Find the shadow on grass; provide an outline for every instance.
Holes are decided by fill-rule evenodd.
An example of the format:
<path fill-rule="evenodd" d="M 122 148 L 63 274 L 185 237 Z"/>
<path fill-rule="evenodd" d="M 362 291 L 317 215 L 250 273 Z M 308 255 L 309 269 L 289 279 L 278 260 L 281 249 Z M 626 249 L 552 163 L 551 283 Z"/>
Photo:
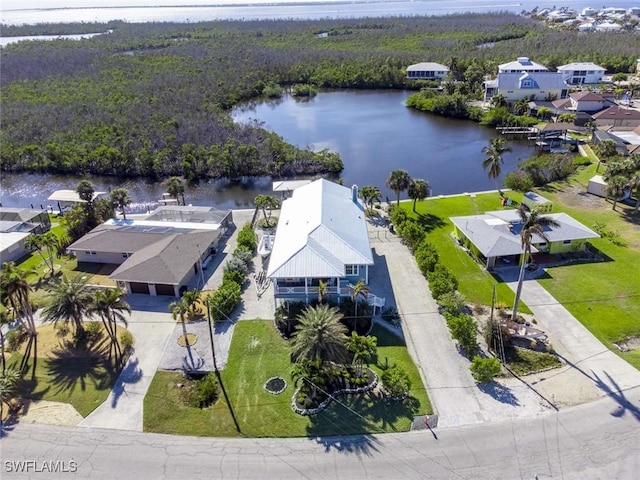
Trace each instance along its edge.
<path fill-rule="evenodd" d="M 424 228 L 427 234 L 434 230 L 445 227 L 447 223 L 443 218 L 433 214 L 429 213 L 425 214 L 421 213 L 417 213 L 418 221 Z"/>

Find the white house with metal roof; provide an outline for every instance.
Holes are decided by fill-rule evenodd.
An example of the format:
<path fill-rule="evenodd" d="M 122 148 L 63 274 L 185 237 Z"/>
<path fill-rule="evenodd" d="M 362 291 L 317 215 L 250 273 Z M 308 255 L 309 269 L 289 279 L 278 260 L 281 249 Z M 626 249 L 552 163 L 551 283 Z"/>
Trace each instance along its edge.
<path fill-rule="evenodd" d="M 490 80 L 484 82 L 485 89 L 484 102 L 489 102 L 493 96 L 500 94 L 505 97 L 507 102 L 514 102 L 526 98 L 536 100 L 548 99 L 553 100 L 567 98 L 569 89 L 568 85 L 563 79 L 561 73 L 544 71 L 545 72 L 534 72 L 522 71 L 524 72 L 506 73 L 499 73 L 496 79 Z"/>
<path fill-rule="evenodd" d="M 445 80 L 450 70 L 446 65 L 433 62 L 422 62 L 420 63 L 411 65 L 407 67 L 407 78 L 418 80 L 438 80 L 440 81 Z"/>
<path fill-rule="evenodd" d="M 606 71 L 606 69 L 592 62 L 575 62 L 557 67 L 557 71 L 563 75 L 563 79 L 570 85 L 593 84 L 600 83 Z"/>
<path fill-rule="evenodd" d="M 497 267 L 518 265 L 523 261 L 524 251 L 521 244 L 520 235 L 523 225 L 517 209 L 487 212 L 485 214 L 450 218 L 454 226 L 454 235 L 460 245 L 465 247 L 477 258 L 486 264 L 487 270 L 492 270 Z M 545 253 L 553 255 L 574 252 L 585 251 L 587 240 L 593 238 L 599 238 L 599 235 L 565 213 L 550 213 L 544 215 L 559 223 L 560 227 L 545 227 L 545 233 L 549 242 L 534 234 L 531 248 L 532 254 Z"/>
<path fill-rule="evenodd" d="M 521 73 L 526 71 L 531 73 L 540 72 L 547 72 L 548 68 L 543 65 L 530 60 L 529 57 L 519 57 L 514 61 L 498 65 L 498 73 Z"/>
<path fill-rule="evenodd" d="M 273 281 L 275 299 L 305 301 L 317 298 L 319 281 L 328 282 L 328 294 L 335 299 L 350 295 L 348 286 L 361 279 L 368 283 L 369 267 L 374 263 L 367 230 L 364 208 L 358 196 L 358 189 L 356 185 L 350 189 L 324 179 L 320 179 L 294 190 L 291 197 L 283 202 L 266 276 Z"/>

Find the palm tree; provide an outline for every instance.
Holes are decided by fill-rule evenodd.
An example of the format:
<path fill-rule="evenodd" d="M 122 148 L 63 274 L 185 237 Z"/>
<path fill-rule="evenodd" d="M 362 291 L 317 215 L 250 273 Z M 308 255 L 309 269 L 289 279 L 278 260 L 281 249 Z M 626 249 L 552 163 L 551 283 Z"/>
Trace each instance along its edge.
<path fill-rule="evenodd" d="M 328 282 L 321 280 L 319 280 L 318 289 L 318 301 L 321 305 L 322 304 L 324 299 L 328 294 Z"/>
<path fill-rule="evenodd" d="M 38 252 L 49 269 L 52 277 L 54 273 L 54 253 L 56 252 L 58 244 L 58 239 L 53 232 L 50 231 L 45 233 L 30 235 L 25 242 L 25 248 L 31 250 L 35 250 Z"/>
<path fill-rule="evenodd" d="M 298 318 L 299 320 L 292 342 L 293 358 L 297 361 L 303 358 L 313 361 L 326 362 L 333 361 L 339 363 L 343 362 L 347 357 L 347 346 L 348 338 L 346 334 L 347 328 L 340 321 L 342 317 L 337 308 L 326 305 L 319 305 L 315 307 L 307 307 Z"/>
<path fill-rule="evenodd" d="M 362 376 L 362 367 L 364 362 L 368 362 L 376 353 L 377 349 L 377 338 L 374 336 L 363 336 L 359 335 L 354 331 L 349 339 L 348 350 L 353 353 L 353 362 L 356 366 L 356 371 L 358 376 Z"/>
<path fill-rule="evenodd" d="M 71 322 L 75 328 L 75 335 L 76 339 L 82 339 L 84 331 L 83 319 L 93 301 L 94 296 L 94 292 L 87 283 L 87 277 L 78 275 L 68 279 L 67 275 L 63 275 L 60 282 L 49 287 L 49 303 L 42 311 L 42 317 L 44 321 L 50 321 L 56 324 L 59 320 L 66 324 Z"/>
<path fill-rule="evenodd" d="M 422 179 L 416 179 L 411 181 L 408 187 L 408 195 L 413 201 L 413 211 L 416 212 L 416 203 L 419 199 L 421 201 L 428 196 L 429 189 L 429 185 L 427 181 Z"/>
<path fill-rule="evenodd" d="M 112 288 L 96 292 L 92 302 L 87 311 L 88 314 L 99 316 L 110 338 L 117 357 L 121 354 L 121 352 L 117 338 L 117 322 L 123 323 L 126 327 L 128 324 L 126 315 L 131 313 L 130 305 L 122 299 L 123 292 L 119 289 Z"/>
<path fill-rule="evenodd" d="M 613 200 L 613 204 L 612 209 L 616 211 L 616 206 L 618 201 L 624 196 L 625 190 L 628 186 L 627 179 L 623 175 L 619 174 L 618 175 L 608 176 L 606 179 L 607 183 L 606 190 L 607 196 Z"/>
<path fill-rule="evenodd" d="M 357 322 L 357 316 L 358 302 L 361 297 L 366 297 L 370 291 L 369 286 L 365 283 L 363 279 L 359 279 L 357 283 L 354 285 L 349 284 L 348 287 L 351 292 L 351 297 L 354 303 L 354 310 L 355 308 L 354 317 L 354 331 L 356 330 Z"/>
<path fill-rule="evenodd" d="M 132 203 L 132 200 L 128 192 L 125 188 L 114 188 L 110 193 L 110 199 L 115 208 L 121 210 L 124 219 L 126 220 L 126 207 Z"/>
<path fill-rule="evenodd" d="M 173 198 L 180 204 L 180 197 L 182 200 L 182 205 L 186 204 L 185 203 L 184 195 L 185 189 L 184 183 L 181 177 L 174 176 L 169 178 L 166 182 L 167 193 Z"/>
<path fill-rule="evenodd" d="M 95 188 L 93 184 L 88 180 L 84 179 L 79 181 L 76 187 L 76 191 L 80 199 L 90 204 L 93 202 L 93 198 L 95 193 Z"/>
<path fill-rule="evenodd" d="M 31 304 L 30 295 L 32 288 L 27 279 L 27 272 L 15 266 L 14 262 L 3 262 L 0 274 L 0 282 L 1 300 L 3 305 L 12 309 L 15 316 L 23 324 L 30 336 L 35 337 L 37 333 L 33 316 L 33 310 Z"/>
<path fill-rule="evenodd" d="M 552 113 L 552 112 L 551 108 L 543 106 L 538 109 L 538 116 L 544 121 L 548 119 L 548 118 Z"/>
<path fill-rule="evenodd" d="M 365 206 L 369 205 L 369 210 L 373 210 L 373 205 L 375 201 L 380 201 L 381 193 L 378 187 L 372 186 L 363 186 L 360 190 L 360 194 L 364 202 Z"/>
<path fill-rule="evenodd" d="M 503 94 L 497 94 L 492 97 L 490 103 L 491 101 L 492 106 L 496 108 L 502 107 L 506 107 L 508 104 L 506 98 Z"/>
<path fill-rule="evenodd" d="M 525 98 L 520 99 L 515 102 L 513 108 L 515 113 L 519 115 L 523 115 L 528 109 L 529 99 L 525 97 Z"/>
<path fill-rule="evenodd" d="M 487 171 L 489 178 L 493 178 L 496 182 L 496 186 L 499 193 L 501 194 L 500 188 L 498 183 L 498 179 L 501 174 L 501 167 L 504 162 L 502 155 L 506 152 L 511 152 L 511 147 L 505 147 L 505 139 L 501 137 L 495 137 L 489 140 L 490 142 L 488 146 L 483 147 L 482 151 L 486 156 L 482 163 L 483 169 Z"/>
<path fill-rule="evenodd" d="M 200 300 L 201 291 L 197 289 L 193 289 L 185 292 L 182 297 L 182 301 L 185 305 L 187 314 L 189 318 L 193 318 L 196 314 L 196 308 L 198 304 L 199 298 Z"/>
<path fill-rule="evenodd" d="M 515 321 L 517 316 L 517 310 L 520 299 L 524 277 L 526 263 L 528 258 L 531 257 L 531 246 L 534 234 L 541 238 L 546 242 L 550 242 L 549 241 L 544 229 L 550 227 L 559 228 L 560 224 L 550 217 L 546 216 L 540 215 L 536 208 L 530 210 L 525 204 L 520 204 L 517 210 L 519 216 L 522 224 L 522 228 L 520 234 L 520 239 L 523 250 L 523 256 L 521 262 L 517 288 L 513 309 L 512 320 Z"/>
<path fill-rule="evenodd" d="M 19 371 L 12 368 L 5 370 L 0 377 L 0 418 L 3 418 L 4 412 L 4 404 L 10 407 L 9 401 L 16 391 L 16 387 L 21 375 Z"/>
<path fill-rule="evenodd" d="M 406 170 L 399 169 L 391 172 L 389 177 L 387 178 L 386 183 L 387 187 L 396 192 L 397 196 L 397 205 L 399 205 L 400 193 L 404 191 L 408 188 L 411 181 L 411 178 Z"/>
<path fill-rule="evenodd" d="M 614 141 L 609 139 L 605 139 L 598 144 L 595 148 L 598 159 L 598 163 L 596 168 L 596 172 L 598 172 L 602 160 L 605 160 L 605 163 L 608 163 L 608 161 L 617 155 L 617 146 Z"/>
<path fill-rule="evenodd" d="M 254 198 L 254 203 L 257 208 L 261 208 L 262 210 L 266 225 L 268 227 L 270 226 L 271 210 L 279 208 L 279 201 L 275 196 L 262 194 L 258 195 Z M 267 209 L 269 213 L 267 214 Z"/>

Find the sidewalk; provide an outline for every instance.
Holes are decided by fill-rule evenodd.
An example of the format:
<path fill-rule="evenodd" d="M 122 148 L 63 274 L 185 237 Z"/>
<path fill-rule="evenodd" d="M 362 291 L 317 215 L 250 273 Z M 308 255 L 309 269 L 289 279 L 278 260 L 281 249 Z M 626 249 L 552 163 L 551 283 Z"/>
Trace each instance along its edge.
<path fill-rule="evenodd" d="M 606 347 L 563 306 L 535 280 L 524 280 L 521 298 L 534 314 L 539 326 L 553 339 L 552 344 L 557 353 L 565 359 L 569 365 L 587 377 L 602 391 L 602 395 L 623 391 L 640 385 L 640 372 Z M 517 271 L 513 270 L 499 273 L 503 279 L 513 291 L 517 290 Z"/>

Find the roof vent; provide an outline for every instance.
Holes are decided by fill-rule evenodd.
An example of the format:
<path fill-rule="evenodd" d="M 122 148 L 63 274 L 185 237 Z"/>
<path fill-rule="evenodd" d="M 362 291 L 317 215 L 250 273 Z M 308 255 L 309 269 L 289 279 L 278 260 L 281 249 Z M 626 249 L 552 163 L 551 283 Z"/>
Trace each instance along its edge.
<path fill-rule="evenodd" d="M 358 203 L 358 187 L 357 185 L 353 185 L 351 188 L 352 192 L 352 200 L 354 203 Z"/>

